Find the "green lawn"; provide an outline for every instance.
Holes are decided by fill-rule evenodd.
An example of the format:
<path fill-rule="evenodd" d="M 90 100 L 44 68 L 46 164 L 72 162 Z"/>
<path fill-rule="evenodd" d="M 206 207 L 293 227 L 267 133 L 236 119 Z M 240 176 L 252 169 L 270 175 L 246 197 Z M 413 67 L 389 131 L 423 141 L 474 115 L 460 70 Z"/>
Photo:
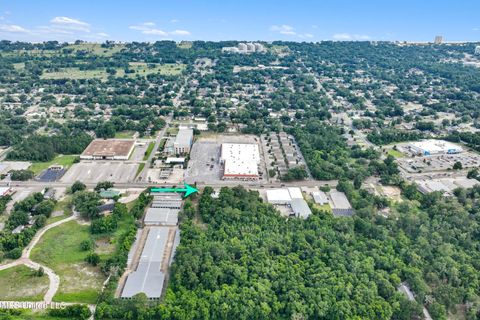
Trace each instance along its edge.
<path fill-rule="evenodd" d="M 116 132 L 115 137 L 115 138 L 120 139 L 128 139 L 132 138 L 135 133 L 135 131 L 119 131 L 121 132 Z"/>
<path fill-rule="evenodd" d="M 386 154 L 391 155 L 396 158 L 402 157 L 405 155 L 401 152 L 393 149 L 391 149 L 386 152 L 388 153 Z"/>
<path fill-rule="evenodd" d="M 87 52 L 95 55 L 106 56 L 106 57 L 111 56 L 116 53 L 121 51 L 126 46 L 122 44 L 115 44 L 113 47 L 109 48 L 102 48 L 100 43 L 82 43 L 80 44 L 72 44 L 66 47 L 68 49 L 73 49 L 74 52 L 82 51 L 86 51 Z"/>
<path fill-rule="evenodd" d="M 88 252 L 80 250 L 80 243 L 84 240 L 90 239 L 89 226 L 79 224 L 75 221 L 70 221 L 48 231 L 45 234 L 33 250 L 31 256 L 32 260 L 46 265 L 53 269 L 60 277 L 60 286 L 53 300 L 57 301 L 87 303 L 95 303 L 97 299 L 105 277 L 98 267 L 93 267 L 84 262 L 84 260 Z"/>
<path fill-rule="evenodd" d="M 128 67 L 135 72 L 126 74 L 124 69 L 118 68 L 117 67 L 115 77 L 121 77 L 128 76 L 126 77 L 146 76 L 150 74 L 158 73 L 164 75 L 169 75 L 173 76 L 181 74 L 186 67 L 184 64 L 149 64 L 141 62 L 130 62 Z M 75 79 L 79 80 L 84 79 L 97 79 L 106 80 L 109 75 L 104 68 L 92 70 L 81 70 L 77 67 L 70 67 L 66 68 L 63 68 L 57 71 L 45 72 L 41 75 L 41 79 Z"/>
<path fill-rule="evenodd" d="M 148 146 L 144 156 L 143 159 L 144 161 L 148 160 L 148 159 L 154 148 L 155 144 L 155 142 L 150 142 Z"/>
<path fill-rule="evenodd" d="M 6 301 L 10 300 L 19 301 L 41 301 L 48 288 L 49 280 L 47 275 L 40 277 L 35 276 L 33 270 L 23 265 L 14 267 L 0 271 L 0 300 Z"/>
<path fill-rule="evenodd" d="M 105 69 L 85 70 L 81 70 L 76 67 L 72 67 L 68 68 L 64 68 L 58 71 L 50 72 L 46 72 L 41 75 L 41 79 L 74 79 L 78 80 L 85 79 L 90 79 L 95 78 L 104 79 L 104 80 L 108 78 L 108 74 Z"/>
<path fill-rule="evenodd" d="M 141 173 L 145 166 L 145 163 L 140 163 L 135 176 L 136 177 Z"/>
<path fill-rule="evenodd" d="M 52 160 L 47 162 L 34 162 L 29 168 L 29 170 L 33 171 L 35 175 L 40 173 L 45 170 L 49 167 L 54 164 L 62 165 L 66 168 L 68 168 L 72 165 L 74 161 L 78 156 L 76 155 L 59 155 Z"/>

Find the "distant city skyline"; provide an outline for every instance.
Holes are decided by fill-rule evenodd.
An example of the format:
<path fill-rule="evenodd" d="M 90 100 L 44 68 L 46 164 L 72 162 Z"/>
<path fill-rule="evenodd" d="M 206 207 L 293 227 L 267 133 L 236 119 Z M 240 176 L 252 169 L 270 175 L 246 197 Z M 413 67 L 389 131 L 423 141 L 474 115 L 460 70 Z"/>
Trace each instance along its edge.
<path fill-rule="evenodd" d="M 444 0 L 434 1 L 382 1 L 378 0 L 362 1 L 347 0 L 333 1 L 276 1 L 272 0 L 216 1 L 196 1 L 192 0 L 168 1 L 141 0 L 127 3 L 123 1 L 103 0 L 66 1 L 2 0 L 0 4 L 0 39 L 37 42 L 49 40 L 68 41 L 82 40 L 97 42 L 108 40 L 121 41 L 198 40 L 293 41 L 320 41 L 324 40 L 355 41 L 375 40 L 382 41 L 392 41 L 433 42 L 435 36 L 441 35 L 444 41 L 480 41 L 480 1 L 467 0 L 451 1 Z"/>

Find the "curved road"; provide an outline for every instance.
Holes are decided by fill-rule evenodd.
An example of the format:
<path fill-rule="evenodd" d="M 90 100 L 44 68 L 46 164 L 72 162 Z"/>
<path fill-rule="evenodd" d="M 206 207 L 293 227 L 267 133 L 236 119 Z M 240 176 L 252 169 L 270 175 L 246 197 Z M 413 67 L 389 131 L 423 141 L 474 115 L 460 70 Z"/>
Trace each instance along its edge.
<path fill-rule="evenodd" d="M 34 247 L 45 233 L 46 232 L 51 229 L 66 222 L 71 221 L 77 218 L 74 214 L 71 216 L 66 218 L 45 226 L 39 230 L 27 246 L 22 252 L 21 258 L 7 264 L 0 266 L 0 270 L 4 270 L 10 268 L 21 265 L 24 265 L 32 269 L 37 270 L 40 268 L 43 268 L 45 273 L 49 276 L 49 287 L 45 295 L 43 300 L 46 304 L 51 302 L 59 287 L 60 282 L 59 278 L 52 269 L 31 260 L 30 257 L 31 252 Z"/>

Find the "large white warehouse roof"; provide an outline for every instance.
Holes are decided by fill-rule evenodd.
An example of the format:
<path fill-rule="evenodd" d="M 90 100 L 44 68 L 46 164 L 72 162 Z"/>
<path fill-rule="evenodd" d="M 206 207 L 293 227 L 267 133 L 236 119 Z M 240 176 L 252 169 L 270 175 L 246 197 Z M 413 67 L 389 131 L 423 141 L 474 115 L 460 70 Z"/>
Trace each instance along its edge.
<path fill-rule="evenodd" d="M 410 143 L 411 148 L 416 151 L 425 155 L 442 154 L 454 153 L 458 153 L 464 150 L 459 146 L 450 142 L 442 140 L 428 139 L 429 140 L 424 140 Z"/>

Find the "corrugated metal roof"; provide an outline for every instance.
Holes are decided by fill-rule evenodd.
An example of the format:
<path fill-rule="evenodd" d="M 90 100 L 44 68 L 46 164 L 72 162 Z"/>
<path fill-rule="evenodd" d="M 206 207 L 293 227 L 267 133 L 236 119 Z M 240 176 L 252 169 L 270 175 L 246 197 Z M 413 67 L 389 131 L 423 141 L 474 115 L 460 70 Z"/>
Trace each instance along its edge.
<path fill-rule="evenodd" d="M 180 210 L 175 208 L 149 208 L 147 211 L 143 222 L 147 225 L 174 225 L 178 224 L 178 214 Z"/>
<path fill-rule="evenodd" d="M 297 217 L 306 218 L 312 213 L 308 205 L 305 200 L 296 198 L 297 199 L 292 199 L 290 205 L 292 209 L 292 210 Z"/>
<path fill-rule="evenodd" d="M 153 299 L 160 298 L 162 291 L 165 277 L 164 273 L 160 270 L 163 259 L 164 253 L 168 238 L 169 228 L 159 227 L 151 227 L 143 249 L 137 269 L 129 275 L 125 284 L 121 297 L 124 298 L 129 298 L 137 294 L 142 292 L 146 294 L 148 298 Z"/>

